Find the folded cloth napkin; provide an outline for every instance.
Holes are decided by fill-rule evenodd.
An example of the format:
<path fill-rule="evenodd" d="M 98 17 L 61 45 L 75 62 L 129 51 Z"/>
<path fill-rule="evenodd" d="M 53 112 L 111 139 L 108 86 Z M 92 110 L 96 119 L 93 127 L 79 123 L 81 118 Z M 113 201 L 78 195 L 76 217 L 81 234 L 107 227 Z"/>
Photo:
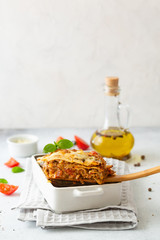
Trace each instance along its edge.
<path fill-rule="evenodd" d="M 134 203 L 131 189 L 130 182 L 123 182 L 121 190 L 121 204 L 117 206 L 107 206 L 103 208 L 80 211 L 75 212 L 58 214 L 53 211 L 43 197 L 42 193 L 39 191 L 38 187 L 34 181 L 32 174 L 32 168 L 31 159 L 27 159 L 27 164 L 24 185 L 18 204 L 16 208 L 20 209 L 19 215 L 18 219 L 24 221 L 35 221 L 37 226 L 44 228 L 74 227 L 79 228 L 89 229 L 106 230 L 116 230 L 131 229 L 137 226 L 137 213 L 136 208 Z M 113 169 L 119 174 L 128 173 L 128 165 L 124 162 L 112 159 L 107 159 L 107 164 L 113 164 Z"/>

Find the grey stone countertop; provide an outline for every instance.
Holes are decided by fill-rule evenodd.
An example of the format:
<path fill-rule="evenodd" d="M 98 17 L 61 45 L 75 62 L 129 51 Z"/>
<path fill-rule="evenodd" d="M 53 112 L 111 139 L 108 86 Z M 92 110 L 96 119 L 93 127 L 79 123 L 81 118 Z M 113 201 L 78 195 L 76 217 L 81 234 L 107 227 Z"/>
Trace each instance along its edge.
<path fill-rule="evenodd" d="M 54 140 L 59 136 L 62 136 L 66 138 L 73 139 L 73 135 L 77 135 L 89 142 L 91 136 L 95 129 L 91 128 L 87 129 L 83 128 L 55 128 L 49 129 L 26 129 L 16 130 L 12 129 L 0 130 L 0 146 L 1 150 L 0 159 L 0 178 L 6 178 L 12 185 L 19 185 L 19 189 L 12 195 L 6 196 L 0 193 L 0 239 L 5 240 L 13 240 L 34 239 L 38 238 L 39 240 L 44 239 L 50 239 L 54 240 L 63 239 L 69 240 L 76 239 L 113 239 L 126 239 L 133 240 L 138 239 L 145 240 L 149 239 L 160 240 L 160 174 L 156 174 L 148 177 L 132 181 L 133 191 L 138 211 L 138 218 L 139 222 L 137 227 L 135 229 L 122 231 L 103 231 L 87 230 L 67 228 L 59 229 L 42 230 L 41 228 L 37 228 L 34 222 L 22 222 L 17 220 L 18 212 L 11 209 L 18 201 L 22 188 L 22 185 L 24 177 L 24 173 L 14 174 L 3 164 L 10 158 L 8 151 L 6 140 L 11 135 L 22 133 L 29 133 L 38 136 L 39 140 L 39 152 L 42 152 L 43 146 L 48 143 Z M 132 151 L 132 159 L 128 161 L 131 173 L 160 165 L 160 128 L 157 127 L 153 128 L 138 128 L 132 128 L 131 131 L 135 138 L 135 145 Z M 145 160 L 141 160 L 141 164 L 139 167 L 135 167 L 133 163 L 140 162 L 140 155 L 145 155 Z M 18 159 L 23 167 L 25 168 L 26 159 Z M 148 188 L 152 188 L 152 192 L 148 191 Z"/>

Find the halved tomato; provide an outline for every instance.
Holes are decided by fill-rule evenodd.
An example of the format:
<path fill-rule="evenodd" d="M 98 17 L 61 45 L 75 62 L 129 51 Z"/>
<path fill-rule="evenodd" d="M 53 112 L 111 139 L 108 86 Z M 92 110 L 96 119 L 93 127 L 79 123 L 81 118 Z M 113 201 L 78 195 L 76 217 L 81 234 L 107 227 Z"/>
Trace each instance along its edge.
<path fill-rule="evenodd" d="M 15 192 L 18 188 L 18 186 L 11 185 L 7 184 L 0 183 L 0 192 L 6 195 L 9 195 Z"/>
<path fill-rule="evenodd" d="M 76 142 L 76 146 L 77 145 L 79 149 L 86 150 L 90 147 L 89 146 L 88 143 L 84 141 L 84 140 L 79 137 L 75 135 L 74 137 Z"/>
<path fill-rule="evenodd" d="M 59 136 L 56 141 L 57 142 L 63 139 L 65 139 L 61 136 Z"/>
<path fill-rule="evenodd" d="M 10 160 L 5 163 L 4 164 L 9 167 L 11 168 L 19 165 L 19 162 L 18 162 L 12 157 L 9 159 Z"/>

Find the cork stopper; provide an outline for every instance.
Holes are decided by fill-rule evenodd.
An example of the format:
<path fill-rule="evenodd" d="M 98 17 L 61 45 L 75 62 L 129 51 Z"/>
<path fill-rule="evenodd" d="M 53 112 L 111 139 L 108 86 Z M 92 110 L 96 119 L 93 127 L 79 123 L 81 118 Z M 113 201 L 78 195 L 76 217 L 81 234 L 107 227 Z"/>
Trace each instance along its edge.
<path fill-rule="evenodd" d="M 119 84 L 118 86 L 119 78 L 117 77 L 106 77 L 106 82 L 105 80 L 106 84 L 106 88 L 107 86 L 106 91 L 106 95 L 111 96 L 115 96 L 119 95 Z"/>

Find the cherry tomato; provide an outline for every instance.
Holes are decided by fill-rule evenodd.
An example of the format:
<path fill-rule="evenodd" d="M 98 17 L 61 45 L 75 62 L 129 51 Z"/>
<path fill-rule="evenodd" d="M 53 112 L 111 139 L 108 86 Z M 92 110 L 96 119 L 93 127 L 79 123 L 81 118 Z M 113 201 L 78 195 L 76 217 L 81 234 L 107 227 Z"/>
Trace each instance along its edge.
<path fill-rule="evenodd" d="M 65 139 L 61 136 L 59 136 L 56 141 L 57 142 L 63 139 Z"/>

